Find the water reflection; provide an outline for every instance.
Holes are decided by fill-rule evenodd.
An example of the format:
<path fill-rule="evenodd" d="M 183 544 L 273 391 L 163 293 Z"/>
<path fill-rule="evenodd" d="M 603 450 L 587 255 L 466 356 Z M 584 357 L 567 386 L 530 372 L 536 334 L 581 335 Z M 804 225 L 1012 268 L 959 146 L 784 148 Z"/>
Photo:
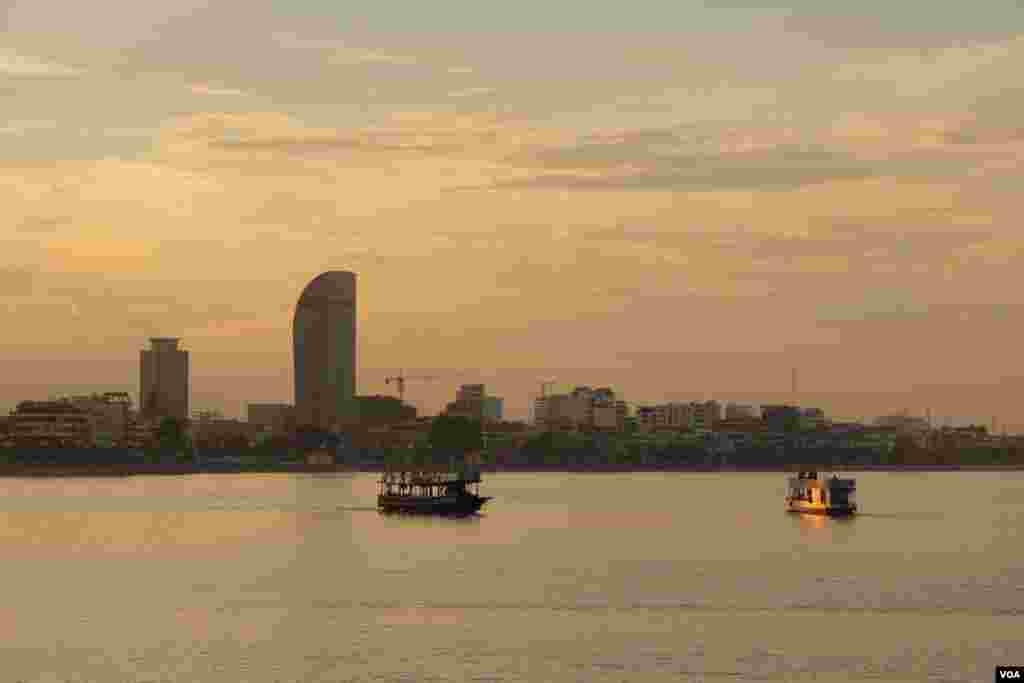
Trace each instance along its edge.
<path fill-rule="evenodd" d="M 16 512 L 0 513 L 0 554 L 6 558 L 84 556 L 134 555 L 142 557 L 201 557 L 230 555 L 237 552 L 237 546 L 251 544 L 296 544 L 301 538 L 302 516 L 273 511 L 164 512 L 157 513 L 105 512 Z"/>
<path fill-rule="evenodd" d="M 430 626 L 445 625 L 455 626 L 462 623 L 464 618 L 464 610 L 456 609 L 434 608 L 418 607 L 420 608 L 386 609 L 381 611 L 376 618 L 376 623 L 382 625 L 426 625 Z"/>
<path fill-rule="evenodd" d="M 261 496 L 286 495 L 294 492 L 296 478 L 285 474 L 254 474 L 242 476 L 215 474 L 201 474 L 178 476 L 75 477 L 33 477 L 0 479 L 0 504 L 23 498 L 36 498 L 56 500 L 88 499 L 93 503 L 104 498 L 152 498 L 173 497 L 179 500 L 253 494 Z"/>
<path fill-rule="evenodd" d="M 39 558 L 132 556 L 138 558 L 200 558 L 229 555 L 246 546 L 296 545 L 310 521 L 302 515 L 290 514 L 299 497 L 296 479 L 285 475 L 254 475 L 249 476 L 213 475 L 129 477 L 17 479 L 0 480 L 0 552 L 7 559 Z"/>
<path fill-rule="evenodd" d="M 817 676 L 822 680 L 868 679 L 923 680 L 938 670 L 946 680 L 984 680 L 992 660 L 1008 661 L 1021 645 L 1009 606 L 1019 604 L 1024 577 L 1019 551 L 1022 508 L 990 505 L 995 496 L 1012 503 L 1024 477 L 938 475 L 925 482 L 868 472 L 861 478 L 873 512 L 849 520 L 785 513 L 773 475 L 582 476 L 542 475 L 493 476 L 485 486 L 496 497 L 481 516 L 461 519 L 383 516 L 376 513 L 373 475 L 219 475 L 191 478 L 0 481 L 0 549 L 9 588 L 0 607 L 0 642 L 5 642 L 4 680 L 39 680 L 38 671 L 52 671 L 52 680 L 121 680 L 128 665 L 131 680 L 237 681 L 423 679 L 431 673 L 453 680 L 492 680 L 501 676 L 542 681 L 585 680 L 680 680 L 680 676 L 788 681 Z M 743 500 L 742 507 L 723 510 L 721 500 Z M 918 520 L 912 527 L 889 520 Z"/>

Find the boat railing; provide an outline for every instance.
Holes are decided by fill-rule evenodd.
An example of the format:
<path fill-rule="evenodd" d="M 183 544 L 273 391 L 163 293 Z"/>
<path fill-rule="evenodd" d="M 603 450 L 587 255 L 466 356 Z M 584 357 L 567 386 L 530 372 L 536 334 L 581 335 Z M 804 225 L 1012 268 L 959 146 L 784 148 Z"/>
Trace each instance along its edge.
<path fill-rule="evenodd" d="M 382 481 L 387 482 L 432 485 L 438 485 L 461 482 L 466 483 L 480 483 L 480 466 L 460 464 L 454 466 L 445 464 L 423 464 L 421 465 L 386 465 L 382 474 Z"/>

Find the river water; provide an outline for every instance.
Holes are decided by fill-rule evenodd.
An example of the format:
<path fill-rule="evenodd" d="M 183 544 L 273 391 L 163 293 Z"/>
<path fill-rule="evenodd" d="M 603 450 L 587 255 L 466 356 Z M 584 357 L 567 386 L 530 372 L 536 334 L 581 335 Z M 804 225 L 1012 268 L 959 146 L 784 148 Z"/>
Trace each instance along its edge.
<path fill-rule="evenodd" d="M 862 516 L 851 520 L 809 518 L 783 513 L 784 474 L 492 474 L 481 491 L 495 497 L 478 519 L 454 520 L 383 517 L 376 512 L 373 474 L 219 475 L 78 479 L 0 479 L 0 680 L 125 682 L 470 681 L 990 681 L 996 664 L 1024 664 L 1024 473 L 857 473 Z"/>

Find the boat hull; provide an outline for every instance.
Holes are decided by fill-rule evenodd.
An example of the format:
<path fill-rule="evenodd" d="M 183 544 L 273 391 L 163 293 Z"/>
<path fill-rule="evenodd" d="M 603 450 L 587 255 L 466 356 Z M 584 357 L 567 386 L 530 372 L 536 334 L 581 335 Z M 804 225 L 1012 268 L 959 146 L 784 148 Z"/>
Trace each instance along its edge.
<path fill-rule="evenodd" d="M 456 496 L 428 497 L 383 495 L 378 495 L 378 510 L 383 513 L 394 513 L 447 516 L 467 516 L 478 512 L 490 498 L 471 494 Z"/>
<path fill-rule="evenodd" d="M 800 505 L 788 504 L 787 511 L 792 513 L 817 515 L 833 517 L 847 517 L 855 515 L 857 510 L 856 506 L 850 506 L 838 507 L 830 506 Z"/>

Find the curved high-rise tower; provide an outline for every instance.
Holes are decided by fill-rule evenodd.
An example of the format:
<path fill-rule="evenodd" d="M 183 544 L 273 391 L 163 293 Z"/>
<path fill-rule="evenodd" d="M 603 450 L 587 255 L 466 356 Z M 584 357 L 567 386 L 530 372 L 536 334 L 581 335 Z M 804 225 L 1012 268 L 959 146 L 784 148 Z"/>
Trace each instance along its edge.
<path fill-rule="evenodd" d="M 328 429 L 344 424 L 354 416 L 354 400 L 356 376 L 356 274 L 348 271 L 328 271 L 314 278 L 304 289 L 297 303 L 293 323 L 293 340 L 296 418 L 298 425 Z"/>

